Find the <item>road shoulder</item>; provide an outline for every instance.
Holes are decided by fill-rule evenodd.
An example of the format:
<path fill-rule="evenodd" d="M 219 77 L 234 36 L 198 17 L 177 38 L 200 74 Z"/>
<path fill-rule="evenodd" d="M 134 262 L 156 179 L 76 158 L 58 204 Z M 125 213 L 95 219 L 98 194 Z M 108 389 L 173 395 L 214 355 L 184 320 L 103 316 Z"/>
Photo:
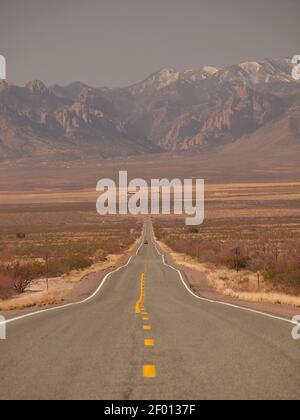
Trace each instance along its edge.
<path fill-rule="evenodd" d="M 66 290 L 66 293 L 56 299 L 52 302 L 48 304 L 40 304 L 22 309 L 15 309 L 7 311 L 0 311 L 0 315 L 5 317 L 6 320 L 8 320 L 21 316 L 50 309 L 81 302 L 90 297 L 98 288 L 105 277 L 111 272 L 126 264 L 130 257 L 135 255 L 140 245 L 140 238 L 137 242 L 115 260 L 113 264 L 104 265 L 105 268 L 97 268 L 97 265 L 91 268 L 89 273 L 82 272 L 80 280 L 73 284 L 73 285 L 70 289 Z"/>
<path fill-rule="evenodd" d="M 265 302 L 251 302 L 230 297 L 222 294 L 213 288 L 208 281 L 206 273 L 191 267 L 189 265 L 179 264 L 174 257 L 174 253 L 166 246 L 156 240 L 156 244 L 160 252 L 164 254 L 167 263 L 181 271 L 187 284 L 195 294 L 202 298 L 218 302 L 222 302 L 265 313 L 274 316 L 283 317 L 281 318 L 291 319 L 295 316 L 300 314 L 300 309 L 294 306 L 283 304 L 276 304 Z"/>

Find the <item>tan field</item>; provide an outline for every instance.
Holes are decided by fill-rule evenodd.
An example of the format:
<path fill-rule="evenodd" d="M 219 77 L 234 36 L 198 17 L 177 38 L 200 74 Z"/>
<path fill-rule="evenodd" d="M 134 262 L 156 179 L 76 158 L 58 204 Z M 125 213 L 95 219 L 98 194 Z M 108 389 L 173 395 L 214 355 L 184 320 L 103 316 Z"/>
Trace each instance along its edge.
<path fill-rule="evenodd" d="M 119 255 L 135 242 L 140 233 L 142 220 L 138 218 L 124 217 L 101 217 L 96 213 L 95 204 L 97 199 L 96 184 L 101 177 L 111 177 L 117 181 L 118 170 L 129 169 L 129 178 L 138 177 L 149 179 L 154 173 L 157 178 L 169 175 L 169 179 L 178 176 L 191 176 L 195 168 L 195 157 L 189 156 L 179 165 L 180 157 L 162 157 L 144 158 L 105 162 L 77 162 L 66 164 L 60 163 L 55 167 L 49 166 L 17 167 L 1 165 L 0 198 L 0 254 L 2 267 L 11 262 L 39 262 L 45 265 L 45 255 L 51 254 L 53 277 L 60 273 L 65 274 L 71 272 L 77 258 L 82 264 L 80 271 L 113 255 Z M 262 280 L 260 293 L 271 292 L 290 292 L 298 294 L 298 289 L 295 285 L 293 266 L 295 262 L 293 257 L 289 267 L 277 267 L 286 254 L 292 254 L 298 250 L 300 235 L 300 183 L 295 172 L 291 175 L 289 170 L 278 172 L 279 176 L 262 176 L 254 172 L 242 171 L 237 183 L 237 173 L 231 172 L 223 178 L 203 163 L 203 170 L 199 168 L 193 173 L 206 179 L 205 222 L 197 234 L 188 232 L 183 218 L 170 216 L 154 218 L 156 229 L 162 239 L 167 236 L 167 244 L 176 251 L 195 257 L 205 264 L 210 264 L 210 278 L 216 288 L 222 288 L 229 293 L 248 293 L 252 291 L 252 277 L 256 280 L 257 272 L 261 273 L 262 279 L 268 276 L 268 281 Z M 244 275 L 249 281 L 236 281 L 233 285 L 221 279 L 227 276 L 220 272 L 216 279 L 216 268 L 228 270 L 233 258 L 232 253 L 237 246 L 252 261 Z M 15 295 L 10 277 L 0 291 L 3 297 Z M 287 270 L 292 279 L 288 285 L 282 281 L 282 276 Z M 275 252 L 277 272 L 272 266 Z M 274 287 L 272 276 L 280 278 Z M 25 239 L 17 238 L 18 233 L 25 233 Z M 266 266 L 271 267 L 266 275 Z"/>
<path fill-rule="evenodd" d="M 277 303 L 300 306 L 300 273 L 299 266 L 300 244 L 300 186 L 298 182 L 290 183 L 263 183 L 206 185 L 205 222 L 199 229 L 185 227 L 183 218 L 156 217 L 154 225 L 156 234 L 160 241 L 169 247 L 174 260 L 182 266 L 199 270 L 204 273 L 209 284 L 218 292 L 236 299 Z"/>
<path fill-rule="evenodd" d="M 41 204 L 35 204 L 34 197 L 31 203 L 25 202 L 21 205 L 13 204 L 0 206 L 0 306 L 2 310 L 46 304 L 61 297 L 72 289 L 73 285 L 77 283 L 90 272 L 105 270 L 118 264 L 128 250 L 135 244 L 141 233 L 142 221 L 138 218 L 125 217 L 121 219 L 117 217 L 100 217 L 96 212 L 94 206 L 74 201 L 67 203 L 60 199 L 57 192 L 57 200 Z M 20 297 L 15 287 L 15 279 L 28 277 L 31 281 Z M 49 294 L 46 288 L 46 276 L 49 276 Z M 15 298 L 9 302 L 1 302 L 1 299 Z"/>

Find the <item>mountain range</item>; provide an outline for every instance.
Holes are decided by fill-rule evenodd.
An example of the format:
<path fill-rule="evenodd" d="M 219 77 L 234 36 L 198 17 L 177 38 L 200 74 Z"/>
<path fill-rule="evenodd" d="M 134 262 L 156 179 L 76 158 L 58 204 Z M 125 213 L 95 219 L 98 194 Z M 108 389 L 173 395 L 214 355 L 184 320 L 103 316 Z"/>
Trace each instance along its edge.
<path fill-rule="evenodd" d="M 168 152 L 184 152 L 201 153 L 205 151 L 224 150 L 251 153 L 263 149 L 265 154 L 275 149 L 280 153 L 289 150 L 294 154 L 300 152 L 300 83 L 293 79 L 291 59 L 246 62 L 224 68 L 203 66 L 195 70 L 181 71 L 165 68 L 153 74 L 141 82 L 127 88 L 94 88 L 78 82 L 65 86 L 46 86 L 42 81 L 32 81 L 21 87 L 0 81 L 0 161 L 9 161 L 29 158 L 41 160 L 55 159 L 64 160 L 86 159 L 90 157 L 105 158 Z"/>

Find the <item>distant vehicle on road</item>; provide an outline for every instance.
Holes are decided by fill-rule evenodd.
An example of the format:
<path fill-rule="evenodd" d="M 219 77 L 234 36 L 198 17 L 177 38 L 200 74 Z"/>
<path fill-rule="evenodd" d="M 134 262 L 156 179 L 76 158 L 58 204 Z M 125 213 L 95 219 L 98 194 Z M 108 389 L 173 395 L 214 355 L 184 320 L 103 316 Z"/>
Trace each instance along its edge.
<path fill-rule="evenodd" d="M 145 240 L 144 243 L 146 245 L 150 244 L 149 243 L 148 240 Z"/>

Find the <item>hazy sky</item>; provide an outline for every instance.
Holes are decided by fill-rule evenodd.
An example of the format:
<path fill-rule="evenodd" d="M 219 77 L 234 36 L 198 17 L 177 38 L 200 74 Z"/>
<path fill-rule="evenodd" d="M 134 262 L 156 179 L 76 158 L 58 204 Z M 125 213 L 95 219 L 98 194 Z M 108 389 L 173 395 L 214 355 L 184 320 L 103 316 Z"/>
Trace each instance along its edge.
<path fill-rule="evenodd" d="M 141 80 L 153 72 L 165 66 L 181 69 L 196 68 L 203 64 L 223 66 L 244 60 L 261 59 L 266 57 L 275 58 L 300 54 L 300 38 L 299 34 L 300 0 L 37 0 L 0 0 L 0 54 L 7 56 L 8 80 L 21 84 L 33 79 L 40 79 L 49 84 L 57 83 L 64 84 L 79 80 L 95 86 L 125 86 Z"/>

